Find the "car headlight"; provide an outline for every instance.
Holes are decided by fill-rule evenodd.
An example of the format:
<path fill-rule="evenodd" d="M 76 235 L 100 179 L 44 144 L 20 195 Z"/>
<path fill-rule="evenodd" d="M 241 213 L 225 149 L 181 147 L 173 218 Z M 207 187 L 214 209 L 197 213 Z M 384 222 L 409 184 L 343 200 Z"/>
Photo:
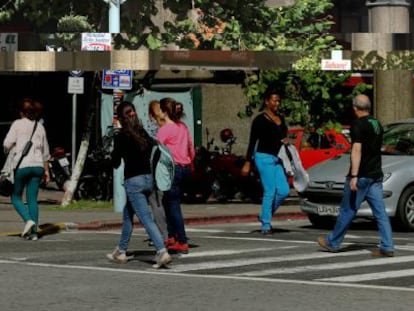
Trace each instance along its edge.
<path fill-rule="evenodd" d="M 383 177 L 383 183 L 384 183 L 391 177 L 391 173 L 385 173 Z"/>

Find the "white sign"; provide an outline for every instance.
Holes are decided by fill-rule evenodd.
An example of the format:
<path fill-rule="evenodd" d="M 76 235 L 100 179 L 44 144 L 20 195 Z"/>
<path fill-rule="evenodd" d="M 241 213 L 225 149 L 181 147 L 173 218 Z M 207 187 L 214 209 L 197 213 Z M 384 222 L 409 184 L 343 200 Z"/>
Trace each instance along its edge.
<path fill-rule="evenodd" d="M 83 94 L 84 92 L 84 78 L 82 77 L 68 77 L 68 93 L 71 94 Z"/>
<path fill-rule="evenodd" d="M 351 60 L 340 60 L 326 59 L 322 59 L 322 63 L 321 64 L 322 70 L 330 70 L 347 71 L 351 70 Z"/>
<path fill-rule="evenodd" d="M 17 51 L 18 49 L 18 33 L 0 33 L 0 51 Z"/>
<path fill-rule="evenodd" d="M 111 44 L 112 42 L 112 38 L 111 33 L 82 33 L 82 41 L 81 50 L 84 51 L 110 51 L 112 48 Z"/>

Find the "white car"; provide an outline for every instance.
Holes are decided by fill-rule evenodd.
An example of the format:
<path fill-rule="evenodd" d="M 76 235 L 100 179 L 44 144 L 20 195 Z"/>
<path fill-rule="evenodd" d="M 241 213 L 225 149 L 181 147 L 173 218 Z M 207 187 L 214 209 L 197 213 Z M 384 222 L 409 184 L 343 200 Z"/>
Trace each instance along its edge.
<path fill-rule="evenodd" d="M 405 231 L 414 231 L 414 118 L 394 122 L 385 126 L 382 150 L 382 168 L 384 173 L 383 184 L 383 195 L 387 212 L 393 222 L 393 228 Z M 309 186 L 306 191 L 300 194 L 302 211 L 307 214 L 310 221 L 315 227 L 324 228 L 332 227 L 339 210 L 340 201 L 342 197 L 345 179 L 350 165 L 350 151 L 308 169 L 310 180 Z M 373 218 L 372 212 L 367 202 L 363 202 L 356 217 Z"/>

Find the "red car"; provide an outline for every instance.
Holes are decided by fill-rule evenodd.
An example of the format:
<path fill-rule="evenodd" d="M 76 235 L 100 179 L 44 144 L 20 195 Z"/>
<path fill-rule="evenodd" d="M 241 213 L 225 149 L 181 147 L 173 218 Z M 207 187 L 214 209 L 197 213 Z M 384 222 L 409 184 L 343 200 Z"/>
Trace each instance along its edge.
<path fill-rule="evenodd" d="M 336 132 L 334 129 L 326 130 L 321 134 L 314 130 L 307 131 L 303 128 L 299 127 L 293 127 L 288 130 L 288 137 L 291 143 L 294 144 L 298 151 L 304 168 L 307 169 L 312 166 L 326 160 L 334 157 L 347 151 L 351 145 L 349 139 L 346 135 L 346 129 L 341 133 Z"/>

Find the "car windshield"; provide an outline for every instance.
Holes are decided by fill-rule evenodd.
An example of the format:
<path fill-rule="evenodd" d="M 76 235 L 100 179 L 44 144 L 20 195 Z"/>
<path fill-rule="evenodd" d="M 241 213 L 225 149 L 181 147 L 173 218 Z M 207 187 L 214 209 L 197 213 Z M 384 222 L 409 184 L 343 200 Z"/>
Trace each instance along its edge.
<path fill-rule="evenodd" d="M 383 144 L 381 150 L 383 155 L 414 155 L 414 123 L 402 123 L 398 124 L 389 124 L 384 127 Z M 350 149 L 345 153 L 351 153 L 351 149 Z"/>
<path fill-rule="evenodd" d="M 391 124 L 384 127 L 384 131 L 382 151 L 383 154 L 394 155 L 414 155 L 414 123 L 401 123 L 399 124 Z"/>

